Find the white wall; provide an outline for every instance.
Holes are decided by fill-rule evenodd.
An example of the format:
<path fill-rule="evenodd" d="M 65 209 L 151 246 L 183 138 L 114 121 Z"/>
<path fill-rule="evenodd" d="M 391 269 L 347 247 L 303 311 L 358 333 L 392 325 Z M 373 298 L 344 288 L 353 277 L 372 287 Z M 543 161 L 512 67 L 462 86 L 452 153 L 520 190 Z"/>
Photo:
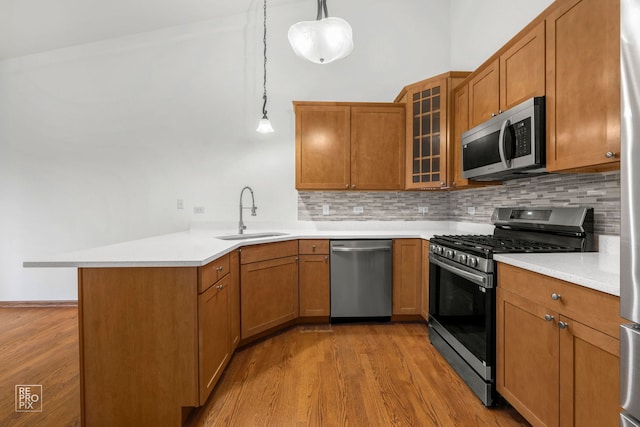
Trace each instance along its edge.
<path fill-rule="evenodd" d="M 297 219 L 297 195 L 294 189 L 294 119 L 291 100 L 391 101 L 404 85 L 449 70 L 474 69 L 548 4 L 551 0 L 404 0 L 398 3 L 381 0 L 354 0 L 330 3 L 330 15 L 346 18 L 354 29 L 355 49 L 348 58 L 321 67 L 295 57 L 285 37 L 290 24 L 315 18 L 315 2 L 295 2 L 268 9 L 268 112 L 277 133 L 265 136 L 253 131 L 260 116 L 262 88 L 262 2 L 254 1 L 246 14 L 32 55 L 0 62 L 0 300 L 68 300 L 77 298 L 75 269 L 23 269 L 21 261 L 48 254 L 64 252 L 186 229 L 193 220 L 236 221 L 239 190 L 246 184 L 254 188 L 260 215 L 247 221 L 277 221 Z M 205 206 L 205 215 L 193 215 L 193 206 Z M 176 210 L 176 199 L 185 199 L 185 210 Z"/>
<path fill-rule="evenodd" d="M 451 5 L 451 70 L 473 70 L 480 65 L 523 28 L 535 17 L 553 2 L 553 0 L 452 0 Z"/>
<path fill-rule="evenodd" d="M 277 133 L 265 136 L 253 131 L 260 116 L 262 88 L 262 3 L 255 1 L 247 14 L 32 55 L 0 62 L 0 300 L 68 300 L 77 298 L 75 269 L 23 269 L 21 261 L 52 253 L 64 252 L 186 229 L 193 219 L 236 220 L 239 191 L 245 184 L 254 187 L 260 216 L 251 220 L 296 220 L 298 199 L 294 188 L 294 119 L 291 100 L 391 101 L 403 85 L 450 69 L 449 2 L 440 0 L 406 0 L 398 3 L 379 0 L 355 0 L 330 4 L 330 15 L 346 18 L 353 27 L 356 47 L 350 57 L 323 67 L 303 61 L 293 54 L 285 36 L 291 23 L 315 18 L 315 2 L 293 3 L 268 9 L 268 112 Z M 193 206 L 205 206 L 205 215 L 193 215 Z M 185 210 L 176 210 L 177 198 L 185 199 Z"/>

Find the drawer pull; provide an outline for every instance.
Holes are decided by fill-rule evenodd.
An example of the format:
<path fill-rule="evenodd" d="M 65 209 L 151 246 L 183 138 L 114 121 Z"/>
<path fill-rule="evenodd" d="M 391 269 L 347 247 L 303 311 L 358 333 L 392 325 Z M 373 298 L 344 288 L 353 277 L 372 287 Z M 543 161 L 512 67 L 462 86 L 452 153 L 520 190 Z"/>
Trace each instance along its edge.
<path fill-rule="evenodd" d="M 558 323 L 558 327 L 561 329 L 566 329 L 568 327 L 568 323 L 561 321 L 559 322 Z"/>
<path fill-rule="evenodd" d="M 560 300 L 561 299 L 561 295 L 556 293 L 552 293 L 554 294 L 551 294 L 551 298 L 556 301 Z"/>
<path fill-rule="evenodd" d="M 223 272 L 223 268 L 224 267 L 221 266 L 217 267 L 217 271 L 221 272 L 222 270 Z"/>
<path fill-rule="evenodd" d="M 544 316 L 544 320 L 549 322 L 554 320 L 555 317 L 549 314 L 547 314 Z"/>

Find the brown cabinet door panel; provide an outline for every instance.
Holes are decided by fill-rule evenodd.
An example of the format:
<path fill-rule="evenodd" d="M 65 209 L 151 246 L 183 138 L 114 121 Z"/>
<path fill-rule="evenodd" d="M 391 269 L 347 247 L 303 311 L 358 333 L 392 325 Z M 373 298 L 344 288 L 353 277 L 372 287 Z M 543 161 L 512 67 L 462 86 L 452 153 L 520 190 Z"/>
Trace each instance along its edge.
<path fill-rule="evenodd" d="M 530 33 L 523 37 L 515 44 L 500 56 L 500 109 L 504 111 L 534 96 L 544 96 L 545 92 L 545 27 L 543 21 L 534 28 Z"/>
<path fill-rule="evenodd" d="M 229 345 L 229 296 L 230 274 L 226 276 L 211 287 L 205 293 L 198 295 L 199 349 L 199 375 L 200 405 L 204 405 L 211 391 L 222 374 L 223 369 L 230 356 Z"/>
<path fill-rule="evenodd" d="M 300 255 L 299 276 L 299 313 L 300 317 L 330 316 L 330 267 L 328 255 Z"/>
<path fill-rule="evenodd" d="M 619 412 L 619 340 L 613 338 L 596 330 L 561 315 L 560 320 L 567 324 L 566 328 L 560 331 L 560 426 L 618 426 Z"/>
<path fill-rule="evenodd" d="M 414 315 L 421 314 L 422 263 L 422 239 L 394 239 L 393 244 L 393 292 L 392 313 L 395 315 Z"/>
<path fill-rule="evenodd" d="M 619 0 L 573 0 L 554 11 L 546 20 L 547 90 L 547 168 L 552 171 L 594 167 L 611 168 L 619 168 L 619 156 L 607 158 L 607 152 L 619 154 L 620 140 L 620 77 Z"/>
<path fill-rule="evenodd" d="M 304 105 L 296 107 L 296 189 L 324 189 L 342 190 L 347 189 L 350 183 L 350 106 L 317 106 Z"/>
<path fill-rule="evenodd" d="M 394 106 L 384 107 L 369 107 L 351 106 L 351 190 L 399 190 L 404 188 L 404 164 L 405 110 L 403 105 L 399 104 Z"/>
<path fill-rule="evenodd" d="M 241 265 L 241 336 L 243 340 L 254 335 L 294 319 L 298 317 L 298 263 L 297 256 L 270 260 Z"/>
<path fill-rule="evenodd" d="M 558 360 L 559 354 L 557 321 L 546 321 L 544 316 L 549 315 L 558 320 L 558 314 L 498 287 L 497 296 L 497 390 L 524 416 L 535 425 L 548 426 L 558 426 L 559 408 L 559 371 Z"/>
<path fill-rule="evenodd" d="M 499 105 L 500 98 L 499 95 L 499 63 L 497 59 L 475 75 L 469 82 L 469 128 L 472 128 L 488 120 L 494 115 L 498 114 L 500 110 Z"/>

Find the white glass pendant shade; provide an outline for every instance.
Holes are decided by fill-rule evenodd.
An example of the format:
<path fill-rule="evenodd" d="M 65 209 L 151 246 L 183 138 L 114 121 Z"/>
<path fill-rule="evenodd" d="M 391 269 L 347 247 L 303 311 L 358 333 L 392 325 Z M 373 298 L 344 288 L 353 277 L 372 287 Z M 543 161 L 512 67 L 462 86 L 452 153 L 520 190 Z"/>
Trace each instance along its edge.
<path fill-rule="evenodd" d="M 347 56 L 353 49 L 352 29 L 348 22 L 340 18 L 333 17 L 312 21 L 305 21 L 297 23 L 291 26 L 288 32 L 288 39 L 295 53 L 299 56 L 315 63 L 322 64 L 327 64 Z"/>
<path fill-rule="evenodd" d="M 262 133 L 270 133 L 274 132 L 274 130 L 269 120 L 266 116 L 262 116 L 264 117 L 259 121 L 258 126 L 256 129 L 257 132 Z"/>

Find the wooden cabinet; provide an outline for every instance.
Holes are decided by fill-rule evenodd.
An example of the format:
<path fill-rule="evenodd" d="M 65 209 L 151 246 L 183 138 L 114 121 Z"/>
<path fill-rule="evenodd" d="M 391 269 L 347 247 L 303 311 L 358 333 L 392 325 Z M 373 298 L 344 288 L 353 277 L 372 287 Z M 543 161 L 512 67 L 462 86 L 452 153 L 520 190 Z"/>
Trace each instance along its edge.
<path fill-rule="evenodd" d="M 469 128 L 472 128 L 488 120 L 501 112 L 499 90 L 500 86 L 499 77 L 499 60 L 495 60 L 483 68 L 475 72 L 469 82 Z"/>
<path fill-rule="evenodd" d="M 545 29 L 544 22 L 540 22 L 526 34 L 518 37 L 511 43 L 509 47 L 496 58 L 474 73 L 469 82 L 469 128 L 473 128 L 506 110 L 531 97 L 545 95 Z"/>
<path fill-rule="evenodd" d="M 230 339 L 230 346 L 231 352 L 235 351 L 240 341 L 240 270 L 239 251 L 235 250 L 229 254 L 230 278 L 228 295 L 229 303 L 229 327 L 230 331 L 229 335 Z"/>
<path fill-rule="evenodd" d="M 254 245 L 242 248 L 240 259 L 241 265 L 241 339 L 243 340 L 286 323 L 298 317 L 298 243 L 295 239 L 291 241 Z"/>
<path fill-rule="evenodd" d="M 132 425 L 183 425 L 183 408 L 203 405 L 228 362 L 232 351 L 231 325 L 234 321 L 232 294 L 234 275 L 230 268 L 234 263 L 234 253 L 221 257 L 202 267 L 110 268 L 80 268 L 78 272 L 81 388 L 80 392 L 82 425 L 99 426 Z"/>
<path fill-rule="evenodd" d="M 428 321 L 429 303 L 429 274 L 430 270 L 429 265 L 429 241 L 425 240 L 422 243 L 422 277 L 421 296 L 422 294 L 421 303 L 421 315 L 423 319 Z"/>
<path fill-rule="evenodd" d="M 453 88 L 469 74 L 461 72 L 449 72 L 406 86 L 394 101 L 406 103 L 406 189 L 436 189 L 447 188 L 451 179 L 449 168 L 449 152 L 453 129 L 453 104 L 452 100 Z"/>
<path fill-rule="evenodd" d="M 547 121 L 547 169 L 551 171 L 582 170 L 590 171 L 618 169 L 620 148 L 620 45 L 619 0 L 566 0 L 546 18 L 547 95 L 546 99 Z"/>
<path fill-rule="evenodd" d="M 299 243 L 299 317 L 326 317 L 330 315 L 330 277 L 329 244 L 329 240 L 300 240 Z"/>
<path fill-rule="evenodd" d="M 393 276 L 392 315 L 421 315 L 421 310 L 422 268 L 422 239 L 394 239 L 393 244 Z"/>
<path fill-rule="evenodd" d="M 349 103 L 315 102 L 294 102 L 296 118 L 296 189 L 301 190 L 398 190 L 404 187 L 404 153 L 405 111 L 403 105 L 392 103 Z"/>
<path fill-rule="evenodd" d="M 231 352 L 230 343 L 229 289 L 231 280 L 230 275 L 227 274 L 204 292 L 198 296 L 198 314 L 199 370 L 199 405 L 204 405 L 211 391 L 220 377 L 230 357 Z"/>
<path fill-rule="evenodd" d="M 620 298 L 499 263 L 497 295 L 497 389 L 528 421 L 537 426 L 592 426 L 617 425 L 618 418 L 619 358 L 619 344 L 618 325 L 623 321 L 618 315 Z"/>

